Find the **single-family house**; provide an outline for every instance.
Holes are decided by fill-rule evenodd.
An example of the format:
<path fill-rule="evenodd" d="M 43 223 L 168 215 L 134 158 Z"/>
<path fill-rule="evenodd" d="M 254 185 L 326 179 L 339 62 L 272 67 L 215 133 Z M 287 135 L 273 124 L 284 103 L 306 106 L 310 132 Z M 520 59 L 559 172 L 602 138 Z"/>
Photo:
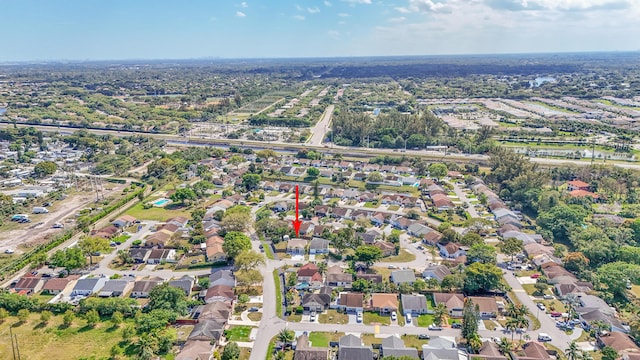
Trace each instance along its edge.
<path fill-rule="evenodd" d="M 343 269 L 337 265 L 335 265 L 327 269 L 326 276 L 326 282 L 327 286 L 334 287 L 341 287 L 346 289 L 350 289 L 352 285 L 353 279 L 352 275 L 348 273 L 345 273 Z"/>
<path fill-rule="evenodd" d="M 135 282 L 131 293 L 131 297 L 136 298 L 145 298 L 149 297 L 151 290 L 157 286 L 158 286 L 164 282 L 164 279 L 157 277 L 152 277 L 154 278 L 142 279 Z"/>
<path fill-rule="evenodd" d="M 426 234 L 434 231 L 434 230 L 427 226 L 423 224 L 418 222 L 414 222 L 408 227 L 407 232 L 411 235 L 416 237 L 421 238 Z"/>
<path fill-rule="evenodd" d="M 364 294 L 360 293 L 348 293 L 342 292 L 344 293 L 340 293 L 337 304 L 339 308 L 348 313 L 352 313 L 363 312 L 363 308 Z"/>
<path fill-rule="evenodd" d="M 75 286 L 75 283 L 79 277 L 76 275 L 70 275 L 63 278 L 49 278 L 43 286 L 42 291 L 50 295 L 56 295 L 62 292 L 69 286 Z"/>
<path fill-rule="evenodd" d="M 194 285 L 195 281 L 193 277 L 186 275 L 183 276 L 179 278 L 170 280 L 169 282 L 169 286 L 181 289 L 189 299 L 192 289 Z"/>
<path fill-rule="evenodd" d="M 138 264 L 146 262 L 148 258 L 151 251 L 150 249 L 146 248 L 131 248 L 130 250 L 129 248 L 129 253 L 134 262 Z"/>
<path fill-rule="evenodd" d="M 466 254 L 466 251 L 462 249 L 459 245 L 458 245 L 454 243 L 450 242 L 444 245 L 440 243 L 436 244 L 440 250 L 440 255 L 445 258 L 452 259 L 453 259 L 457 258 Z"/>
<path fill-rule="evenodd" d="M 313 231 L 315 224 L 309 221 L 303 221 L 300 226 L 299 231 L 299 235 L 304 236 L 306 236 L 313 235 Z"/>
<path fill-rule="evenodd" d="M 219 301 L 198 306 L 194 309 L 192 313 L 192 317 L 199 320 L 206 319 L 216 319 L 222 321 L 227 321 L 229 317 L 232 312 L 232 307 L 230 303 Z"/>
<path fill-rule="evenodd" d="M 372 311 L 376 311 L 382 314 L 389 314 L 394 311 L 398 311 L 398 306 L 399 304 L 397 294 L 389 293 L 375 293 L 371 295 L 370 307 Z"/>
<path fill-rule="evenodd" d="M 483 297 L 475 296 L 470 298 L 469 296 L 468 301 L 472 301 L 473 304 L 478 306 L 480 315 L 483 318 L 494 318 L 498 316 L 499 312 L 498 305 L 496 301 L 495 297 Z"/>
<path fill-rule="evenodd" d="M 331 302 L 331 293 L 324 293 L 308 293 L 304 294 L 302 298 L 301 305 L 305 311 L 315 311 L 319 313 L 322 312 L 328 308 Z"/>
<path fill-rule="evenodd" d="M 356 279 L 361 279 L 375 284 L 379 284 L 383 282 L 382 275 L 380 274 L 372 274 L 360 272 L 359 271 L 356 275 Z"/>
<path fill-rule="evenodd" d="M 122 297 L 132 286 L 133 282 L 126 279 L 112 279 L 107 281 L 106 281 L 104 285 L 98 293 L 98 297 Z"/>
<path fill-rule="evenodd" d="M 428 311 L 427 300 L 425 295 L 419 295 L 403 294 L 400 296 L 401 298 L 402 307 L 404 316 L 409 314 L 414 315 L 426 314 Z"/>
<path fill-rule="evenodd" d="M 130 226 L 136 223 L 137 219 L 130 215 L 125 215 L 127 214 L 123 215 L 122 215 L 112 222 L 113 225 L 120 228 L 125 228 Z"/>
<path fill-rule="evenodd" d="M 396 246 L 392 243 L 385 241 L 376 241 L 372 244 L 381 250 L 383 258 L 384 257 L 386 257 L 396 255 Z"/>
<path fill-rule="evenodd" d="M 309 254 L 325 254 L 329 252 L 329 244 L 330 244 L 329 240 L 328 240 L 321 238 L 315 237 L 310 241 L 309 246 Z"/>
<path fill-rule="evenodd" d="M 390 277 L 391 281 L 395 284 L 398 285 L 405 283 L 412 284 L 416 281 L 414 270 L 410 269 L 405 269 L 401 270 L 396 270 L 391 272 Z"/>
<path fill-rule="evenodd" d="M 303 255 L 306 253 L 306 249 L 308 241 L 303 239 L 297 238 L 293 238 L 295 239 L 290 239 L 287 243 L 286 251 L 288 254 L 295 255 Z"/>
<path fill-rule="evenodd" d="M 215 270 L 209 277 L 209 286 L 212 287 L 218 285 L 224 285 L 232 288 L 236 286 L 236 280 L 234 276 L 232 271 L 228 270 Z"/>
<path fill-rule="evenodd" d="M 223 243 L 219 242 L 212 242 L 206 244 L 205 251 L 207 261 L 217 263 L 221 262 L 225 262 L 229 259 L 223 248 Z"/>
<path fill-rule="evenodd" d="M 523 345 L 523 351 L 526 358 L 534 359 L 539 360 L 549 360 L 553 359 L 549 354 L 545 346 L 537 342 L 532 342 L 527 343 Z"/>
<path fill-rule="evenodd" d="M 373 360 L 374 355 L 371 346 L 365 346 L 360 338 L 354 335 L 349 334 L 344 336 L 340 338 L 339 342 L 338 359 L 359 360 Z"/>
<path fill-rule="evenodd" d="M 176 249 L 152 249 L 147 259 L 147 264 L 158 264 L 166 262 L 176 262 Z"/>
<path fill-rule="evenodd" d="M 435 279 L 441 283 L 445 276 L 452 274 L 450 270 L 447 266 L 441 265 L 431 265 L 424 270 L 422 274 L 424 279 Z"/>
<path fill-rule="evenodd" d="M 463 294 L 455 293 L 433 293 L 434 305 L 438 306 L 439 303 L 443 303 L 447 308 L 449 316 L 458 318 L 463 316 L 462 315 L 464 304 L 465 299 Z"/>
<path fill-rule="evenodd" d="M 420 359 L 417 348 L 410 348 L 406 347 L 403 340 L 397 335 L 392 335 L 387 337 L 382 340 L 381 349 L 381 354 L 384 358 L 391 357 L 399 358 L 401 357 L 405 358 Z"/>
<path fill-rule="evenodd" d="M 567 182 L 567 190 L 570 191 L 578 190 L 589 191 L 590 189 L 590 184 L 587 183 L 580 180 L 575 180 Z"/>
<path fill-rule="evenodd" d="M 305 333 L 298 337 L 294 354 L 293 360 L 327 360 L 329 357 L 329 349 L 325 347 L 318 347 L 312 346 L 309 341 L 308 337 Z"/>
<path fill-rule="evenodd" d="M 195 340 L 208 341 L 213 343 L 217 343 L 223 335 L 226 324 L 226 321 L 222 321 L 217 319 L 206 319 L 197 322 L 189 335 L 188 340 Z"/>
<path fill-rule="evenodd" d="M 431 197 L 433 204 L 434 208 L 438 211 L 445 211 L 451 209 L 453 209 L 455 206 L 448 196 L 444 194 L 435 193 L 437 194 L 432 194 Z"/>
<path fill-rule="evenodd" d="M 216 285 L 211 287 L 207 290 L 205 294 L 204 299 L 206 303 L 210 303 L 220 301 L 231 303 L 235 298 L 234 291 L 232 287 L 224 285 Z"/>
<path fill-rule="evenodd" d="M 322 277 L 319 272 L 319 268 L 313 263 L 307 263 L 298 269 L 297 274 L 297 278 L 299 282 L 306 283 L 310 284 L 313 280 L 317 281 L 318 277 L 322 282 Z"/>
<path fill-rule="evenodd" d="M 19 279 L 14 288 L 15 291 L 21 294 L 27 295 L 34 294 L 40 291 L 44 285 L 43 278 L 30 276 L 26 276 Z"/>
<path fill-rule="evenodd" d="M 79 279 L 71 292 L 71 296 L 83 296 L 87 297 L 95 293 L 104 286 L 108 278 L 99 277 L 97 278 L 89 278 Z"/>
<path fill-rule="evenodd" d="M 424 234 L 422 238 L 422 242 L 428 245 L 435 246 L 439 243 L 443 236 L 440 232 L 434 230 L 428 233 Z"/>
<path fill-rule="evenodd" d="M 612 347 L 618 354 L 623 356 L 630 353 L 640 354 L 640 349 L 630 337 L 626 334 L 621 332 L 607 332 L 597 337 L 597 343 L 601 348 L 607 346 Z"/>

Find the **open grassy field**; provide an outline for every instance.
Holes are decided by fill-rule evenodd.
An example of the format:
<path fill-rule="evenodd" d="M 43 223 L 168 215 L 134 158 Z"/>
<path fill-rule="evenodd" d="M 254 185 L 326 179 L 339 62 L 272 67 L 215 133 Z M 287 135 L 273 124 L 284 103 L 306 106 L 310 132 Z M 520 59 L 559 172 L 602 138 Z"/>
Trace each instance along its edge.
<path fill-rule="evenodd" d="M 382 316 L 380 315 L 376 312 L 370 312 L 368 311 L 363 313 L 363 320 L 364 324 L 368 325 L 373 324 L 390 325 L 391 321 L 389 316 Z"/>
<path fill-rule="evenodd" d="M 380 260 L 382 262 L 391 262 L 395 263 L 398 262 L 408 262 L 416 260 L 416 256 L 412 253 L 404 249 L 402 249 L 399 253 L 398 255 L 394 256 L 387 257 Z"/>
<path fill-rule="evenodd" d="M 424 315 L 420 315 L 417 319 L 417 325 L 420 327 L 428 327 L 428 326 L 433 324 L 433 315 L 429 314 L 422 314 Z M 415 318 L 414 316 L 414 320 L 415 322 Z"/>
<path fill-rule="evenodd" d="M 133 216 L 138 219 L 143 220 L 164 221 L 170 218 L 178 216 L 182 216 L 188 218 L 190 217 L 190 211 L 185 207 L 180 207 L 173 205 L 169 205 L 162 208 L 160 207 L 153 207 L 149 209 L 144 209 L 142 203 L 139 203 L 126 211 L 126 214 Z"/>
<path fill-rule="evenodd" d="M 22 359 L 39 360 L 66 360 L 86 357 L 105 358 L 109 357 L 111 347 L 122 340 L 122 330 L 113 328 L 109 323 L 102 323 L 93 328 L 87 327 L 84 320 L 76 319 L 70 327 L 66 328 L 62 326 L 62 316 L 53 316 L 46 326 L 39 321 L 39 314 L 32 314 L 26 322 L 12 328 L 13 334 L 17 336 L 20 352 Z M 9 340 L 9 327 L 18 323 L 17 317 L 8 317 L 0 326 L 0 352 L 0 359 L 12 359 L 12 349 Z"/>

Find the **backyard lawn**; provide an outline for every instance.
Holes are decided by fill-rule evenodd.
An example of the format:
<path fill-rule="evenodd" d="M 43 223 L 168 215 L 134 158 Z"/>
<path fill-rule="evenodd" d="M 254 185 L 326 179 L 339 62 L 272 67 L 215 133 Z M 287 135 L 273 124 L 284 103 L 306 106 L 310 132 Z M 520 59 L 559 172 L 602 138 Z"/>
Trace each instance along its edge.
<path fill-rule="evenodd" d="M 383 258 L 379 261 L 383 262 L 408 262 L 416 260 L 416 256 L 412 253 L 406 250 L 407 249 L 402 249 L 399 253 L 399 254 L 395 256 L 391 256 L 384 258 Z"/>
<path fill-rule="evenodd" d="M 348 315 L 341 313 L 340 313 L 335 310 L 328 310 L 327 312 L 319 315 L 317 320 L 321 323 L 343 324 L 347 324 L 348 322 Z"/>
<path fill-rule="evenodd" d="M 229 341 L 239 341 L 244 342 L 249 341 L 249 337 L 252 327 L 248 326 L 233 326 L 225 331 L 225 335 Z"/>
<path fill-rule="evenodd" d="M 411 348 L 411 347 L 415 348 L 419 350 L 422 350 L 422 345 L 427 344 L 429 340 L 421 340 L 416 337 L 418 336 L 412 335 L 405 335 L 401 337 L 404 341 L 406 347 Z"/>
<path fill-rule="evenodd" d="M 340 337 L 344 336 L 344 333 L 337 333 L 331 332 L 333 333 L 321 332 L 311 332 L 309 335 L 309 340 L 313 347 L 329 347 L 329 342 L 334 341 L 339 341 Z"/>

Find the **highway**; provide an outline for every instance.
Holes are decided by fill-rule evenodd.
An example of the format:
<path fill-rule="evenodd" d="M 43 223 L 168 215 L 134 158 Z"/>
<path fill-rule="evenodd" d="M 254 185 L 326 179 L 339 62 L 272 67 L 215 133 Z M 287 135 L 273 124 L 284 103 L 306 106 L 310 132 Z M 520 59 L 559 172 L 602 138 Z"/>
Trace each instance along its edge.
<path fill-rule="evenodd" d="M 307 143 L 308 144 L 316 146 L 321 146 L 323 142 L 328 131 L 332 116 L 335 106 L 330 104 L 325 110 L 321 119 L 315 125 L 311 130 L 311 136 Z"/>
<path fill-rule="evenodd" d="M 219 147 L 240 146 L 256 150 L 271 149 L 279 152 L 294 153 L 303 149 L 314 150 L 328 154 L 345 154 L 350 157 L 369 158 L 382 155 L 397 156 L 417 157 L 429 160 L 463 163 L 476 163 L 482 165 L 488 165 L 489 156 L 478 154 L 465 154 L 423 150 L 406 150 L 406 152 L 400 152 L 389 149 L 350 147 L 341 146 L 315 145 L 310 143 L 300 144 L 295 144 L 280 142 L 269 142 L 240 139 L 207 139 L 166 134 L 100 129 L 88 129 L 51 125 L 32 125 L 15 123 L 16 127 L 31 127 L 46 132 L 57 132 L 63 134 L 70 134 L 76 131 L 85 130 L 95 134 L 102 134 L 122 137 L 131 136 L 147 136 L 164 140 L 171 146 L 215 146 Z M 529 160 L 546 166 L 571 165 L 586 166 L 592 164 L 588 161 L 569 159 L 555 159 L 536 157 Z M 616 162 L 610 161 L 610 165 L 629 169 L 640 170 L 640 164 L 625 162 Z M 14 127 L 13 123 L 1 122 L 0 128 Z"/>

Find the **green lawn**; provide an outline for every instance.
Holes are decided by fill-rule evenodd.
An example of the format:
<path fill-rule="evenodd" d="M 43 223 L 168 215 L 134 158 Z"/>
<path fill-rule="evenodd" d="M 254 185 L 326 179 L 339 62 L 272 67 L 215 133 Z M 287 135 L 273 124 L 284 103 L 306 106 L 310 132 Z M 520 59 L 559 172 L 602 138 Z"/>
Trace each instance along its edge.
<path fill-rule="evenodd" d="M 190 213 L 188 209 L 183 207 L 181 208 L 175 208 L 168 206 L 163 208 L 157 207 L 153 207 L 149 209 L 144 209 L 142 203 L 138 203 L 127 211 L 126 214 L 133 216 L 138 219 L 142 220 L 163 221 L 173 217 L 179 216 L 183 216 L 190 219 Z"/>
<path fill-rule="evenodd" d="M 68 360 L 71 354 L 81 355 L 86 357 L 105 358 L 109 357 L 111 347 L 122 340 L 122 331 L 111 327 L 111 323 L 100 323 L 94 328 L 87 328 L 84 320 L 76 319 L 70 327 L 66 328 L 62 327 L 62 316 L 53 316 L 46 326 L 40 323 L 39 314 L 32 314 L 26 323 L 12 328 L 13 334 L 17 336 L 20 352 L 22 359 L 39 360 Z M 12 349 L 8 340 L 9 327 L 19 322 L 16 317 L 8 317 L 4 322 L 0 323 L 0 336 L 4 340 L 0 342 L 0 359 L 12 359 Z"/>
<path fill-rule="evenodd" d="M 379 204 L 377 203 L 375 204 L 371 202 L 366 202 L 364 205 L 365 208 L 378 208 L 379 206 Z"/>
<path fill-rule="evenodd" d="M 417 319 L 417 325 L 420 327 L 428 327 L 428 326 L 433 324 L 433 315 L 429 314 L 422 314 L 424 315 L 420 315 Z M 414 320 L 415 322 L 415 318 L 414 316 Z"/>
<path fill-rule="evenodd" d="M 328 310 L 327 312 L 319 315 L 317 320 L 321 323 L 343 324 L 347 324 L 348 322 L 348 315 L 341 313 L 340 313 L 335 310 Z"/>
<path fill-rule="evenodd" d="M 321 332 L 311 332 L 309 335 L 309 340 L 313 347 L 329 347 L 329 342 L 334 341 L 339 341 L 340 337 L 344 336 L 344 333 L 339 333 L 331 332 L 333 333 Z"/>
<path fill-rule="evenodd" d="M 276 297 L 275 302 L 276 300 L 276 316 L 279 317 L 282 315 L 282 294 L 280 286 L 280 280 L 279 276 L 278 269 L 274 269 L 273 274 L 274 281 L 275 283 Z"/>
<path fill-rule="evenodd" d="M 300 322 L 302 318 L 302 315 L 300 314 L 292 314 L 287 316 L 287 321 L 292 322 Z"/>
<path fill-rule="evenodd" d="M 363 320 L 364 324 L 369 325 L 373 323 L 384 325 L 390 325 L 391 321 L 389 316 L 382 316 L 380 315 L 376 312 L 368 312 L 368 311 L 363 313 Z"/>
<path fill-rule="evenodd" d="M 396 205 L 390 205 L 388 208 L 389 211 L 398 211 L 400 208 L 400 206 Z"/>
<path fill-rule="evenodd" d="M 405 249 L 401 249 L 401 250 L 398 255 L 394 256 L 390 256 L 385 258 L 383 258 L 379 261 L 384 262 L 408 262 L 413 261 L 417 258 L 416 257 L 413 253 L 410 252 Z"/>
<path fill-rule="evenodd" d="M 226 338 L 230 341 L 249 341 L 249 337 L 252 327 L 248 326 L 233 326 L 226 330 L 225 329 L 225 334 Z"/>

